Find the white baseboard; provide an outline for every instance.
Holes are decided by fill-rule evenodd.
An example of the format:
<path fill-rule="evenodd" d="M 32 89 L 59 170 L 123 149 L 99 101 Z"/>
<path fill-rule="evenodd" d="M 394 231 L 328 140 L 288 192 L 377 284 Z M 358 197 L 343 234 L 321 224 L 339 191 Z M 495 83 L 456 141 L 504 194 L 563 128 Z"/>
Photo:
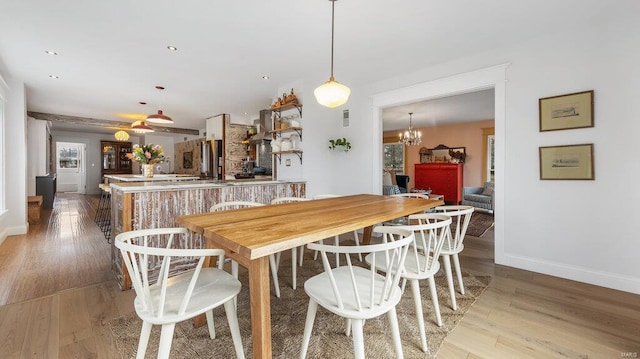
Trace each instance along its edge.
<path fill-rule="evenodd" d="M 583 267 L 575 266 L 516 255 L 504 254 L 503 258 L 505 262 L 495 264 L 504 265 L 530 271 L 595 285 L 636 294 L 640 294 L 640 278 L 608 272 L 598 271 Z"/>
<path fill-rule="evenodd" d="M 6 238 L 7 237 L 13 235 L 22 235 L 27 233 L 28 231 L 28 223 L 27 223 L 23 226 L 17 226 L 5 228 L 1 233 L 0 231 L 0 245 L 3 243 Z"/>

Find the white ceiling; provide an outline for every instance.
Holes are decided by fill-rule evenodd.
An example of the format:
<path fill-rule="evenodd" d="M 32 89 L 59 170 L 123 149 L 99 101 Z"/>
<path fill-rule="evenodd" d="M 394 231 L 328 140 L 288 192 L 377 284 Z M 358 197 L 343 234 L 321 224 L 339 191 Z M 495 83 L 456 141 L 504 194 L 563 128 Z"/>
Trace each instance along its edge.
<path fill-rule="evenodd" d="M 257 118 L 258 111 L 269 106 L 278 87 L 302 79 L 320 84 L 329 77 L 330 26 L 331 2 L 324 0 L 272 0 L 216 1 L 122 0 L 100 1 L 72 0 L 0 1 L 0 71 L 26 83 L 28 111 L 122 121 L 125 114 L 142 116 L 156 111 L 159 106 L 176 121 L 175 127 L 198 129 L 204 128 L 204 119 L 220 113 L 248 114 L 249 118 Z M 574 24 L 599 16 L 619 3 L 599 0 L 548 0 L 526 1 L 496 0 L 475 1 L 471 0 L 340 0 L 335 5 L 335 78 L 353 88 L 473 54 L 511 45 L 539 35 L 570 28 Z M 416 120 L 445 121 L 445 112 L 439 106 L 462 110 L 462 105 L 444 99 L 416 106 Z M 407 107 L 389 111 L 389 130 L 408 125 Z M 485 120 L 492 102 L 455 115 L 456 120 L 468 120 L 478 113 Z M 479 103 L 492 96 L 487 92 L 463 96 L 463 103 Z M 155 85 L 165 86 L 166 90 L 160 94 Z M 168 51 L 167 45 L 177 46 L 178 51 Z M 46 50 L 58 52 L 57 56 L 47 55 Z"/>

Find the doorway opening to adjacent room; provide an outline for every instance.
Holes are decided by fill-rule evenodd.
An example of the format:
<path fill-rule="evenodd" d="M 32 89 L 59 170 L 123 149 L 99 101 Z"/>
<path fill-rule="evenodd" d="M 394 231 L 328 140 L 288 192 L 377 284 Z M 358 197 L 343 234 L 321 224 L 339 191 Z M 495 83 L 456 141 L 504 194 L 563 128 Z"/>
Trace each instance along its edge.
<path fill-rule="evenodd" d="M 448 77 L 404 87 L 373 95 L 372 100 L 373 134 L 372 153 L 380 157 L 373 161 L 373 174 L 382 173 L 383 169 L 382 149 L 383 143 L 383 112 L 385 108 L 422 101 L 463 94 L 489 89 L 493 89 L 495 114 L 494 119 L 495 138 L 494 157 L 495 178 L 494 229 L 494 259 L 496 263 L 504 263 L 504 198 L 505 178 L 504 143 L 506 123 L 505 113 L 506 101 L 506 69 L 510 64 L 506 63 Z M 382 176 L 373 176 L 373 187 L 382 189 Z"/>
<path fill-rule="evenodd" d="M 62 142 L 57 142 L 56 147 L 56 161 L 57 183 L 57 191 L 62 192 L 76 192 L 82 194 L 86 194 L 86 166 L 85 162 L 86 148 L 86 144 L 82 143 Z"/>

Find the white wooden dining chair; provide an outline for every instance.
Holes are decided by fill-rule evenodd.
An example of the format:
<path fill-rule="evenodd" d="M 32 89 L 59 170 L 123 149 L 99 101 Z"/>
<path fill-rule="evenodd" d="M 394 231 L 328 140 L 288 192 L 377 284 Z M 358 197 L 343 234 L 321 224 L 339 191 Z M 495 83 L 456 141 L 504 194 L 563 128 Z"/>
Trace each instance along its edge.
<path fill-rule="evenodd" d="M 453 278 L 451 268 L 450 258 L 452 256 L 461 295 L 465 294 L 464 286 L 461 272 L 458 254 L 463 251 L 464 247 L 463 243 L 471 217 L 474 211 L 474 207 L 462 205 L 448 205 L 436 207 L 435 211 L 446 214 L 452 218 L 451 234 L 444 243 L 440 255 L 443 259 L 447 281 L 449 287 L 451 299 L 452 309 L 457 311 L 457 302 L 455 296 L 455 287 L 453 283 Z"/>
<path fill-rule="evenodd" d="M 404 267 L 403 280 L 403 289 L 405 279 L 410 282 L 420 334 L 422 348 L 424 352 L 428 351 L 420 290 L 419 280 L 428 280 L 431 297 L 435 312 L 437 325 L 442 327 L 442 321 L 434 276 L 440 270 L 439 257 L 443 244 L 450 234 L 451 217 L 444 214 L 421 213 L 408 216 L 411 225 L 394 227 L 412 231 L 415 235 L 414 243 L 410 247 Z M 364 260 L 379 270 L 384 271 L 388 270 L 389 266 L 384 260 L 377 262 L 374 266 L 372 257 L 368 255 Z M 393 271 L 397 269 L 391 267 Z"/>
<path fill-rule="evenodd" d="M 210 207 L 210 212 L 222 211 L 229 210 L 252 207 L 264 206 L 264 204 L 256 202 L 246 201 L 229 201 L 218 203 Z M 275 255 L 271 254 L 269 257 L 270 268 L 274 285 L 274 289 L 276 297 L 280 298 L 280 294 L 279 283 L 277 273 L 278 270 Z M 239 270 L 239 264 L 235 260 L 231 260 L 232 274 L 234 278 L 238 278 Z"/>
<path fill-rule="evenodd" d="M 403 354 L 395 308 L 402 295 L 399 284 L 409 244 L 414 240 L 414 232 L 397 227 L 375 227 L 374 232 L 382 234 L 386 243 L 357 246 L 341 246 L 313 243 L 308 245 L 310 249 L 320 251 L 325 271 L 307 280 L 303 286 L 310 299 L 304 331 L 300 358 L 304 359 L 307 352 L 318 305 L 337 315 L 346 318 L 353 333 L 354 358 L 361 359 L 365 358 L 363 326 L 365 320 L 387 314 L 397 358 L 403 358 Z M 370 253 L 373 266 L 366 268 L 352 265 L 350 254 Z M 344 254 L 346 265 L 332 269 L 326 253 Z M 379 260 L 388 263 L 387 273 L 381 274 L 376 271 Z M 395 272 L 389 268 L 398 268 Z"/>
<path fill-rule="evenodd" d="M 134 303 L 136 313 L 143 321 L 136 358 L 144 359 L 153 324 L 162 326 L 157 358 L 168 358 L 176 323 L 192 318 L 203 313 L 206 314 L 210 338 L 215 340 L 215 329 L 213 323 L 213 309 L 221 305 L 224 306 L 237 358 L 245 358 L 234 301 L 241 289 L 241 283 L 221 268 L 224 258 L 224 249 L 189 249 L 171 248 L 174 242 L 179 240 L 179 236 L 189 232 L 184 228 L 165 228 L 130 231 L 118 234 L 115 239 L 115 246 L 120 249 L 124 263 L 129 273 L 136 296 Z M 198 259 L 194 270 L 171 276 L 172 260 L 179 257 L 187 257 Z M 218 256 L 219 268 L 202 267 L 208 256 Z M 162 263 L 155 279 L 155 275 L 150 276 L 149 269 L 151 263 Z"/>
<path fill-rule="evenodd" d="M 430 199 L 428 195 L 419 193 L 414 193 L 408 192 L 410 193 L 402 193 L 389 195 L 392 197 L 404 197 L 409 198 L 426 199 L 426 200 Z M 408 225 L 408 218 L 409 217 L 405 216 L 404 217 L 400 217 L 393 220 L 382 223 L 385 225 Z M 425 213 L 429 211 L 430 210 L 426 210 Z"/>
<path fill-rule="evenodd" d="M 322 194 L 314 196 L 314 199 L 320 199 L 340 197 L 339 195 L 329 194 Z M 354 230 L 353 233 L 354 241 L 356 245 L 356 246 L 360 245 L 358 230 Z M 334 245 L 338 245 L 340 240 L 340 236 L 336 235 L 334 238 Z M 336 267 L 340 266 L 339 256 L 340 255 L 336 254 L 335 258 Z M 317 258 L 318 253 L 317 251 L 314 255 L 314 260 L 318 259 Z M 363 254 L 359 253 L 358 254 L 360 261 L 362 261 L 362 255 Z M 321 239 L 320 244 L 324 243 L 323 239 L 322 241 Z"/>
<path fill-rule="evenodd" d="M 299 265 L 302 266 L 303 261 L 304 249 L 304 245 L 291 249 L 292 269 L 292 288 L 295 289 L 297 288 L 297 262 L 299 257 Z M 310 199 L 302 197 L 282 197 L 271 200 L 271 205 L 280 204 L 291 203 L 305 201 L 309 201 Z M 280 260 L 280 256 L 281 252 L 278 252 L 276 256 L 276 266 L 279 267 Z"/>

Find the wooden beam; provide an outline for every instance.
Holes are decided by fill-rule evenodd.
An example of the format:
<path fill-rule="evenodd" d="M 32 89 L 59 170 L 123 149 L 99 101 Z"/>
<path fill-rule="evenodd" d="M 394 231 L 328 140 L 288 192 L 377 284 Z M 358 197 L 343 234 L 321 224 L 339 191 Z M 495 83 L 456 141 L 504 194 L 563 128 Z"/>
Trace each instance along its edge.
<path fill-rule="evenodd" d="M 72 124 L 93 126 L 112 129 L 116 129 L 132 131 L 131 126 L 131 122 L 121 121 L 111 121 L 107 120 L 81 117 L 52 114 L 28 111 L 27 115 L 36 119 L 57 122 L 62 122 Z M 186 134 L 191 135 L 199 135 L 199 130 L 171 127 L 160 126 L 153 124 L 152 126 L 155 132 L 164 133 Z"/>

